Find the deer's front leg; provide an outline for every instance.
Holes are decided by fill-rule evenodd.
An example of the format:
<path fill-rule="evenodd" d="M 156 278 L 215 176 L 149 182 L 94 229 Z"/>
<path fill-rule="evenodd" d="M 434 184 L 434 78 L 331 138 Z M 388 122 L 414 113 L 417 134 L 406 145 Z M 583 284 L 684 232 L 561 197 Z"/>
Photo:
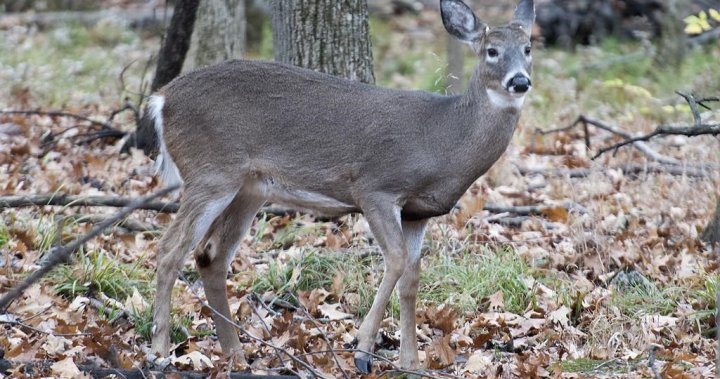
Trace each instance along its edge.
<path fill-rule="evenodd" d="M 408 369 L 416 369 L 419 365 L 416 330 L 416 300 L 420 273 L 421 259 L 421 249 L 427 220 L 419 220 L 421 221 L 402 222 L 402 226 L 404 237 L 408 252 L 405 270 L 397 285 L 400 302 L 400 367 Z"/>
<path fill-rule="evenodd" d="M 357 334 L 358 349 L 363 351 L 372 352 L 376 335 L 386 307 L 395 286 L 404 271 L 407 253 L 400 223 L 400 208 L 392 202 L 380 202 L 374 201 L 363 207 L 363 211 L 375 238 L 381 247 L 384 259 L 384 275 L 370 310 L 366 316 Z M 355 352 L 355 364 L 359 371 L 368 374 L 371 370 L 372 359 L 369 354 L 361 352 Z"/>

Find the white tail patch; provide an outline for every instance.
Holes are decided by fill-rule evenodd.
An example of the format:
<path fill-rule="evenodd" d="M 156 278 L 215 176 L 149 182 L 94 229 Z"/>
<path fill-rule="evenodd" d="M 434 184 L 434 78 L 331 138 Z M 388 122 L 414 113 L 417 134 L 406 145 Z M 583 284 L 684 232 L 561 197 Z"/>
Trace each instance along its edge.
<path fill-rule="evenodd" d="M 160 150 L 155 163 L 156 172 L 161 176 L 163 183 L 167 186 L 181 185 L 183 181 L 176 165 L 169 154 L 163 138 L 163 120 L 162 111 L 165 101 L 165 97 L 158 95 L 154 95 L 149 98 L 148 109 L 150 116 L 154 122 L 154 126 Z"/>

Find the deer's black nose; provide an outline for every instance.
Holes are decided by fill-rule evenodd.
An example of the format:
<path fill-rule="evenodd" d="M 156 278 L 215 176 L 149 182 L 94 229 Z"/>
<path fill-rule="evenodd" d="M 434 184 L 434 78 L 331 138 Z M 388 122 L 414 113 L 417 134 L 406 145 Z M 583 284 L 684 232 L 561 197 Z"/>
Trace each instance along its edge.
<path fill-rule="evenodd" d="M 532 84 L 530 78 L 529 78 L 523 74 L 518 73 L 518 74 L 511 78 L 508 84 L 508 91 L 515 93 L 523 93 L 527 92 L 530 88 Z"/>

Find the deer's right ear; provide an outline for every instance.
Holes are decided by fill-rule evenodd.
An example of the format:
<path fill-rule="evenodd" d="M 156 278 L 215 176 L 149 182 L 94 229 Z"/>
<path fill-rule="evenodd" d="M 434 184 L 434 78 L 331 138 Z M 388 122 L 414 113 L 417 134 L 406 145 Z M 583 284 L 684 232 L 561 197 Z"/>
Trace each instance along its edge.
<path fill-rule="evenodd" d="M 472 42 L 478 40 L 486 30 L 487 26 L 477 18 L 471 9 L 462 0 L 440 0 L 440 7 L 443 23 L 448 33 L 465 42 Z"/>

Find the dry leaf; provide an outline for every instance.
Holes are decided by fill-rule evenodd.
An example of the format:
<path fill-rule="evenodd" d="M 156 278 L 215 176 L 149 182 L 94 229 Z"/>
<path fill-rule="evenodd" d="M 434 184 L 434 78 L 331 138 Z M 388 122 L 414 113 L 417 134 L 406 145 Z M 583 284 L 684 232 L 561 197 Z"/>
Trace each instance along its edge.
<path fill-rule="evenodd" d="M 207 368 L 213 368 L 214 366 L 209 358 L 205 355 L 198 351 L 194 351 L 176 358 L 173 358 L 170 360 L 172 364 L 177 365 L 190 367 L 194 370 L 203 370 Z"/>
<path fill-rule="evenodd" d="M 489 297 L 489 310 L 498 312 L 499 311 L 503 311 L 504 309 L 504 301 L 503 292 L 501 291 L 497 291 L 497 292 Z"/>
<path fill-rule="evenodd" d="M 322 304 L 317 307 L 321 314 L 329 319 L 333 321 L 348 319 L 352 319 L 354 315 L 339 311 L 342 307 L 340 303 L 334 304 Z"/>
<path fill-rule="evenodd" d="M 73 361 L 71 357 L 68 357 L 55 363 L 50 366 L 51 370 L 53 374 L 60 378 L 65 378 L 72 379 L 79 378 L 88 377 L 87 374 L 81 372 L 77 366 Z"/>

